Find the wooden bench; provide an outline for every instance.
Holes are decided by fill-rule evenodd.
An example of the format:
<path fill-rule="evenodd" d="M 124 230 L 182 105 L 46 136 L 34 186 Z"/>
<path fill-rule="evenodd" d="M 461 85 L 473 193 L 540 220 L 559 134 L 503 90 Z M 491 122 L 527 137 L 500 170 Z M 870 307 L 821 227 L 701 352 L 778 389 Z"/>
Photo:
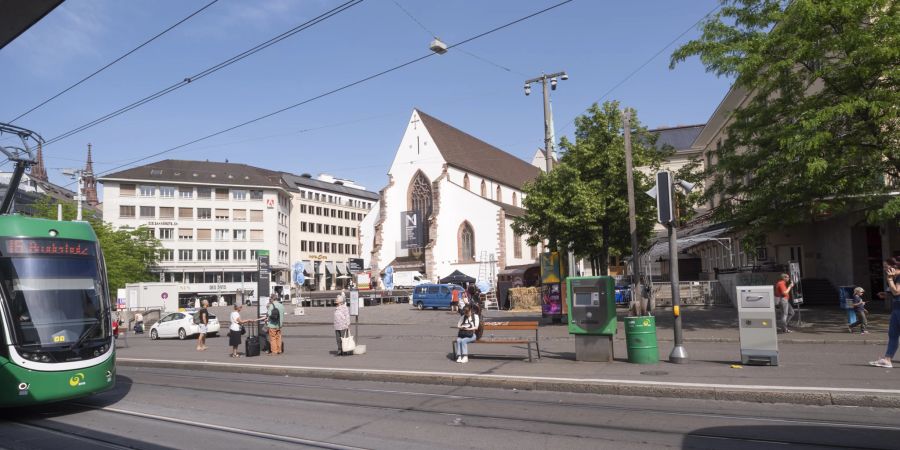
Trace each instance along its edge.
<path fill-rule="evenodd" d="M 533 362 L 532 353 L 532 344 L 534 344 L 536 349 L 538 358 L 541 358 L 539 343 L 539 322 L 535 321 L 504 321 L 500 322 L 496 321 L 484 322 L 483 328 L 484 332 L 481 339 L 467 344 L 470 346 L 476 344 L 526 344 L 528 349 L 528 358 L 529 362 Z M 488 333 L 492 331 L 534 331 L 534 338 L 495 338 L 493 335 Z M 452 342 L 452 350 L 453 358 L 457 359 L 456 348 L 456 338 Z"/>

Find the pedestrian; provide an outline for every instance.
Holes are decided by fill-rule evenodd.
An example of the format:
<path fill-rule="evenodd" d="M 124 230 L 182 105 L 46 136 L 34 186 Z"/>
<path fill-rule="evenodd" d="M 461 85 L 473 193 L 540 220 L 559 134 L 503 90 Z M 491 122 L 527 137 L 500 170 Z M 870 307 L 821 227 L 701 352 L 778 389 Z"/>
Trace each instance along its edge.
<path fill-rule="evenodd" d="M 459 310 L 460 294 L 460 293 L 457 289 L 453 288 L 451 288 L 451 312 L 455 312 Z"/>
<path fill-rule="evenodd" d="M 334 327 L 337 346 L 337 351 L 336 356 L 343 356 L 344 352 L 342 344 L 342 338 L 349 337 L 350 313 L 346 303 L 345 298 L 342 291 L 335 299 L 334 322 Z"/>
<path fill-rule="evenodd" d="M 868 334 L 867 328 L 867 319 L 865 305 L 866 303 L 862 297 L 864 293 L 864 289 L 860 287 L 856 287 L 853 292 L 853 301 L 852 306 L 855 312 L 857 318 L 855 322 L 849 325 L 848 330 L 851 334 L 856 326 L 860 326 L 861 334 Z"/>
<path fill-rule="evenodd" d="M 208 330 L 208 322 L 209 318 L 208 307 L 208 300 L 205 299 L 201 301 L 201 308 L 197 313 L 199 329 L 197 348 L 198 351 L 203 351 L 207 349 L 206 342 L 206 337 Z"/>
<path fill-rule="evenodd" d="M 242 324 L 248 321 L 246 321 L 241 319 L 240 313 L 242 306 L 239 302 L 235 302 L 234 309 L 230 315 L 229 335 L 229 344 L 232 349 L 230 356 L 234 358 L 239 357 L 238 348 L 241 344 L 243 331 L 244 328 Z"/>
<path fill-rule="evenodd" d="M 134 316 L 134 321 L 135 323 L 134 328 L 135 334 L 143 334 L 144 323 L 144 319 L 142 314 L 140 312 L 136 312 Z"/>
<path fill-rule="evenodd" d="M 463 314 L 460 318 L 457 324 L 458 334 L 456 341 L 456 345 L 457 363 L 468 363 L 468 344 L 477 340 L 476 333 L 478 329 L 480 320 L 479 315 L 475 313 L 472 305 L 468 305 L 463 309 Z"/>
<path fill-rule="evenodd" d="M 794 317 L 795 313 L 793 308 L 790 303 L 790 293 L 793 287 L 793 282 L 789 282 L 790 275 L 782 273 L 780 279 L 775 285 L 775 298 L 776 306 L 780 306 L 783 325 L 783 333 L 789 333 L 793 332 L 788 327 L 789 321 Z"/>
<path fill-rule="evenodd" d="M 884 357 L 868 363 L 873 366 L 888 368 L 892 368 L 892 360 L 898 349 L 898 345 L 900 340 L 900 260 L 897 258 L 890 258 L 884 262 L 884 268 L 887 281 L 888 289 L 885 295 L 892 299 L 891 308 L 891 313 L 889 321 L 888 342 L 887 348 Z"/>
<path fill-rule="evenodd" d="M 462 291 L 459 297 L 459 303 L 457 307 L 457 311 L 462 317 L 465 307 L 469 305 L 470 303 L 467 292 L 466 291 Z"/>
<path fill-rule="evenodd" d="M 275 294 L 267 306 L 267 323 L 269 342 L 270 346 L 268 355 L 278 355 L 282 354 L 282 327 L 284 315 L 284 307 L 280 300 L 280 295 Z"/>

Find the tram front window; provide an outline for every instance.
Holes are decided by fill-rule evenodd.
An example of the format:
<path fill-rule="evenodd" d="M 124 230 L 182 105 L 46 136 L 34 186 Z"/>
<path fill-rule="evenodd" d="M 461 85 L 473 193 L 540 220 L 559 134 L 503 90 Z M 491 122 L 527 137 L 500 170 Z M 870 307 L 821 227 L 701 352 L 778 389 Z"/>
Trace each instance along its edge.
<path fill-rule="evenodd" d="M 6 301 L 6 311 L 10 319 L 16 345 L 32 349 L 72 347 L 109 336 L 110 323 L 104 319 L 108 314 L 102 278 L 99 271 L 95 244 L 83 241 L 56 241 L 29 239 L 11 240 L 0 241 L 0 288 Z"/>

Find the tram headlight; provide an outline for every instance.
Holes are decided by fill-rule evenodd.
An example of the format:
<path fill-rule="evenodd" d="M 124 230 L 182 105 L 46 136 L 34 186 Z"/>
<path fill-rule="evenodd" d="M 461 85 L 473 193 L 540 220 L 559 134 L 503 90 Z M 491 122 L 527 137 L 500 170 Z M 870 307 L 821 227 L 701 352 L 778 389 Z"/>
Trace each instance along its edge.
<path fill-rule="evenodd" d="M 50 358 L 49 356 L 45 354 L 40 356 L 39 359 L 40 362 L 44 362 L 46 363 L 50 362 Z"/>
<path fill-rule="evenodd" d="M 22 355 L 23 358 L 31 360 L 33 357 L 33 355 L 32 354 L 27 352 L 23 352 Z"/>

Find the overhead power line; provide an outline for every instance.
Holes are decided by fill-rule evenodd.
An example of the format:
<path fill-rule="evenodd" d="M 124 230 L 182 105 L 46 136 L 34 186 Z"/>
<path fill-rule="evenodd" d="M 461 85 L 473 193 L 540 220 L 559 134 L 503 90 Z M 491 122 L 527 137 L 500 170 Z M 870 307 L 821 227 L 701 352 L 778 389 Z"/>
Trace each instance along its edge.
<path fill-rule="evenodd" d="M 174 24 L 146 41 L 97 70 L 68 87 L 52 96 L 13 119 L 8 122 L 12 123 L 38 109 L 76 87 L 113 65 L 132 54 L 193 17 L 216 3 L 219 0 L 214 0 Z"/>
<path fill-rule="evenodd" d="M 150 102 L 220 70 L 311 27 L 363 2 L 365 0 L 350 0 L 310 20 L 228 59 L 182 80 L 163 89 L 108 114 L 93 120 L 50 139 L 45 143 L 44 147 L 67 138 L 145 104 Z"/>
<path fill-rule="evenodd" d="M 424 60 L 435 55 L 435 53 L 429 53 L 350 83 L 269 113 L 257 117 L 176 146 L 136 159 L 128 163 L 120 165 L 102 172 L 97 176 L 102 176 L 143 161 L 163 155 L 202 141 L 206 140 L 279 114 L 330 95 L 334 94 Z M 496 27 L 448 46 L 448 49 L 460 46 L 509 27 L 567 4 L 575 0 L 565 0 L 520 18 Z"/>

